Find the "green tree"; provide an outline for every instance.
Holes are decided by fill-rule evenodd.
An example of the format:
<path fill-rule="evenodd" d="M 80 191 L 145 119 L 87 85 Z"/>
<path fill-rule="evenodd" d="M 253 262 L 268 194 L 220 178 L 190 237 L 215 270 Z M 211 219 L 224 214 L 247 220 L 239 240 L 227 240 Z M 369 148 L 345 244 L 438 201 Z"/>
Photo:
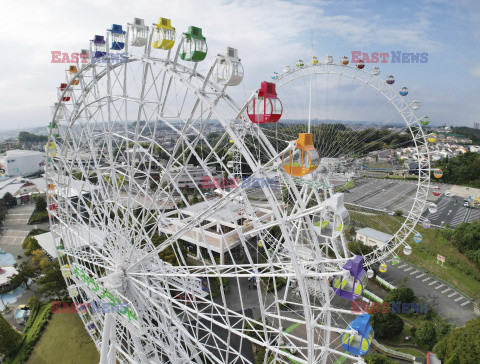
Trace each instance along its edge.
<path fill-rule="evenodd" d="M 386 302 L 395 302 L 399 301 L 405 303 L 409 303 L 414 302 L 415 298 L 415 295 L 412 289 L 408 287 L 401 287 L 403 288 L 398 288 L 393 290 L 388 293 L 384 300 Z"/>
<path fill-rule="evenodd" d="M 6 192 L 3 197 L 3 201 L 4 200 L 7 207 L 10 208 L 16 205 L 17 205 L 17 203 L 16 199 L 10 192 Z"/>
<path fill-rule="evenodd" d="M 476 153 L 471 153 L 470 152 L 451 158 L 447 158 L 437 163 L 437 167 L 442 168 L 443 174 L 441 181 L 443 182 L 468 186 L 477 188 L 480 187 L 480 155 Z"/>
<path fill-rule="evenodd" d="M 404 323 L 402 319 L 397 315 L 388 311 L 387 313 L 374 313 L 371 318 L 371 324 L 377 338 L 383 339 L 387 339 L 395 336 L 401 333 L 404 327 Z"/>
<path fill-rule="evenodd" d="M 39 307 L 40 303 L 39 297 L 33 296 L 31 297 L 30 297 L 27 303 L 27 305 L 32 311 L 37 309 Z"/>
<path fill-rule="evenodd" d="M 199 202 L 199 200 L 197 194 L 197 190 L 195 189 L 193 193 L 193 198 L 192 196 L 191 204 L 195 204 Z"/>
<path fill-rule="evenodd" d="M 395 216 L 402 216 L 403 215 L 403 211 L 401 210 L 395 210 Z"/>
<path fill-rule="evenodd" d="M 348 249 L 354 254 L 361 255 L 365 255 L 370 253 L 373 252 L 374 248 L 366 245 L 363 242 L 354 240 L 356 241 L 352 241 L 348 242 Z"/>
<path fill-rule="evenodd" d="M 2 354 L 9 355 L 15 353 L 18 347 L 19 342 L 20 338 L 20 334 L 15 330 L 13 328 L 5 319 L 1 313 L 0 316 L 0 353 Z"/>
<path fill-rule="evenodd" d="M 36 211 L 41 212 L 41 211 L 45 211 L 47 207 L 47 203 L 44 197 L 41 196 L 36 199 L 35 206 Z"/>
<path fill-rule="evenodd" d="M 435 346 L 433 350 L 437 355 L 445 364 L 449 363 L 454 364 L 461 364 L 480 363 L 480 316 L 466 323 L 464 327 L 458 328 L 451 331 L 448 335 L 443 337 Z"/>
<path fill-rule="evenodd" d="M 60 300 L 60 296 L 66 289 L 66 284 L 61 271 L 58 261 L 56 261 L 43 270 L 43 276 L 38 279 L 37 282 L 41 287 L 41 292 L 50 295 L 56 295 Z"/>
<path fill-rule="evenodd" d="M 462 223 L 457 226 L 454 231 L 453 238 L 454 245 L 458 248 L 460 252 L 464 253 L 466 251 L 472 250 L 476 250 L 480 249 L 480 221 L 478 220 L 471 223 Z"/>
<path fill-rule="evenodd" d="M 435 325 L 429 321 L 425 321 L 420 324 L 415 334 L 415 337 L 419 343 L 427 346 L 430 348 L 435 344 L 436 340 L 436 332 Z"/>
<path fill-rule="evenodd" d="M 372 353 L 372 354 L 365 358 L 365 360 L 366 364 L 393 364 L 395 363 L 391 361 L 384 355 L 376 353 Z"/>
<path fill-rule="evenodd" d="M 2 198 L 0 198 L 0 221 L 3 221 L 5 218 L 8 212 L 8 207 L 4 199 Z"/>
<path fill-rule="evenodd" d="M 29 262 L 25 261 L 18 266 L 17 270 L 17 274 L 12 276 L 11 281 L 15 287 L 19 285 L 24 284 L 28 290 L 29 288 L 28 283 L 29 279 L 33 279 L 37 277 L 40 272 L 40 268 L 33 265 Z"/>
<path fill-rule="evenodd" d="M 37 250 L 41 250 L 41 247 L 38 242 L 34 237 L 28 237 L 30 238 L 26 238 L 22 244 L 22 248 L 25 249 L 25 255 L 29 256 L 30 255 L 31 255 L 33 251 Z"/>
<path fill-rule="evenodd" d="M 460 358 L 457 352 L 455 352 L 451 357 L 444 362 L 444 364 L 460 364 Z"/>

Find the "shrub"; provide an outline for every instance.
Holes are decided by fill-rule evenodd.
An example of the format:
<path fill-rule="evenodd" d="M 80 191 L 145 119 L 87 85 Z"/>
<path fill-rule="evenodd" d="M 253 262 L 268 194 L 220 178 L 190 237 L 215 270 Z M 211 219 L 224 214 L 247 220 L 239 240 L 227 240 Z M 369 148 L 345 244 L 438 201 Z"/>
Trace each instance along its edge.
<path fill-rule="evenodd" d="M 398 288 L 393 290 L 388 293 L 384 300 L 386 302 L 395 302 L 400 301 L 404 303 L 409 303 L 414 302 L 415 298 L 415 295 L 412 289 L 408 287 L 404 287 L 402 288 Z"/>
<path fill-rule="evenodd" d="M 385 313 L 374 313 L 371 318 L 372 326 L 374 330 L 376 337 L 382 339 L 387 339 L 395 336 L 399 334 L 403 331 L 404 323 L 402 319 L 397 315 L 390 312 Z"/>
<path fill-rule="evenodd" d="M 27 303 L 27 305 L 32 311 L 35 310 L 35 312 L 38 308 L 40 304 L 39 298 L 35 296 L 31 296 L 33 297 L 30 297 Z"/>
<path fill-rule="evenodd" d="M 433 323 L 429 322 L 422 322 L 418 328 L 415 336 L 419 343 L 429 347 L 430 348 L 435 344 L 436 340 L 436 336 L 437 336 L 435 327 Z"/>

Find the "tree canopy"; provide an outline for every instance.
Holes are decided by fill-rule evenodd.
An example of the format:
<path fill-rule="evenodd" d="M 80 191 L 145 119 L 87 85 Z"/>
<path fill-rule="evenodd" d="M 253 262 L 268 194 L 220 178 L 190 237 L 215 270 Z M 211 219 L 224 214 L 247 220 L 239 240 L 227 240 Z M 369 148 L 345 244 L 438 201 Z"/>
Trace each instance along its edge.
<path fill-rule="evenodd" d="M 0 315 L 0 354 L 4 354 L 8 355 L 16 352 L 19 342 L 20 338 L 20 334 L 15 330 L 12 327 L 5 319 L 1 313 Z"/>
<path fill-rule="evenodd" d="M 33 279 L 37 277 L 40 271 L 40 268 L 29 263 L 31 262 L 25 261 L 18 266 L 17 270 L 17 274 L 13 275 L 11 279 L 12 284 L 16 286 L 24 284 L 28 290 L 28 283 L 29 279 Z"/>
<path fill-rule="evenodd" d="M 401 333 L 403 329 L 404 325 L 403 321 L 399 316 L 395 314 L 390 312 L 384 313 L 378 312 L 380 313 L 374 313 L 371 318 L 371 324 L 377 338 L 382 339 L 387 339 L 395 336 Z"/>
<path fill-rule="evenodd" d="M 480 186 L 480 154 L 468 152 L 452 158 L 446 158 L 438 162 L 436 166 L 443 170 L 443 175 L 440 180 L 443 182 L 462 185 L 479 188 Z"/>
<path fill-rule="evenodd" d="M 51 295 L 55 295 L 60 298 L 61 293 L 65 291 L 67 287 L 60 268 L 58 261 L 56 261 L 48 266 L 43 270 L 44 275 L 37 280 L 37 284 L 41 286 L 41 292 Z"/>
<path fill-rule="evenodd" d="M 414 302 L 415 298 L 415 295 L 412 289 L 408 287 L 401 287 L 403 288 L 398 288 L 394 289 L 388 293 L 384 300 L 386 302 L 395 302 L 400 301 L 404 303 L 409 303 Z"/>
<path fill-rule="evenodd" d="M 37 198 L 35 202 L 35 207 L 36 211 L 40 212 L 41 211 L 45 211 L 47 207 L 47 205 L 46 201 L 44 197 L 41 196 Z"/>
<path fill-rule="evenodd" d="M 449 334 L 441 339 L 435 346 L 433 350 L 442 361 L 446 364 L 461 364 L 480 363 L 480 316 L 475 319 L 470 321 L 463 327 L 452 330 Z"/>
<path fill-rule="evenodd" d="M 3 201 L 4 200 L 7 207 L 10 208 L 16 205 L 17 203 L 16 199 L 10 192 L 6 192 L 3 197 Z"/>
<path fill-rule="evenodd" d="M 420 324 L 415 333 L 415 338 L 417 339 L 420 344 L 424 344 L 430 348 L 435 344 L 437 337 L 435 326 L 432 322 L 426 321 Z"/>
<path fill-rule="evenodd" d="M 393 364 L 395 363 L 391 361 L 384 355 L 376 353 L 374 353 L 365 358 L 365 360 L 366 364 Z"/>

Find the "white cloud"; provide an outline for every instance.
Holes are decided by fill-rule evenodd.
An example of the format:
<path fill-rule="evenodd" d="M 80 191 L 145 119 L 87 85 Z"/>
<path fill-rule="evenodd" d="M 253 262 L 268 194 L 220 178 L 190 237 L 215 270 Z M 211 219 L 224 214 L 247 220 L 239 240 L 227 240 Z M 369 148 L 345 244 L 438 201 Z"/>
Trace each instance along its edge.
<path fill-rule="evenodd" d="M 246 73 L 244 85 L 235 91 L 253 89 L 274 70 L 280 70 L 284 64 L 292 63 L 299 57 L 308 57 L 309 31 L 313 29 L 316 35 L 333 39 L 339 48 L 345 43 L 356 44 L 360 47 L 386 47 L 396 44 L 409 49 L 427 48 L 431 51 L 438 48 L 437 42 L 430 38 L 432 25 L 425 15 L 412 16 L 407 25 L 400 19 L 392 23 L 392 13 L 388 17 L 375 12 L 375 5 L 365 6 L 360 2 L 353 4 L 360 9 L 355 13 L 343 3 L 302 1 L 294 3 L 282 0 L 256 0 L 236 1 L 212 0 L 207 2 L 190 0 L 161 1 L 139 0 L 109 0 L 100 2 L 96 0 L 68 1 L 55 0 L 46 2 L 30 0 L 19 2 L 8 2 L 2 5 L 3 14 L 7 14 L 0 23 L 0 47 L 5 50 L 0 61 L 0 67 L 3 71 L 0 83 L 0 130 L 18 126 L 47 125 L 50 114 L 49 106 L 55 101 L 57 85 L 63 81 L 66 64 L 51 64 L 51 50 L 73 52 L 88 47 L 88 41 L 95 34 L 103 34 L 112 23 L 126 24 L 135 16 L 144 18 L 148 26 L 161 16 L 170 18 L 180 34 L 189 25 L 197 25 L 203 28 L 209 45 L 209 62 L 227 45 L 238 48 Z M 345 7 L 344 14 L 338 15 L 332 12 L 333 6 L 337 11 Z M 205 69 L 209 63 L 203 63 L 198 67 Z M 334 54 L 340 50 L 333 49 L 329 52 Z"/>

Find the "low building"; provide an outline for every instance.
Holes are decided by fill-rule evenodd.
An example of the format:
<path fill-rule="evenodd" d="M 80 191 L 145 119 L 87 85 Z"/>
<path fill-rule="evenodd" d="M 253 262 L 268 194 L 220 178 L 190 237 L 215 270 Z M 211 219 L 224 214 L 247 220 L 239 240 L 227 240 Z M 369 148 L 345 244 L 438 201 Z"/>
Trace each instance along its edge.
<path fill-rule="evenodd" d="M 14 178 L 10 178 L 0 181 L 0 197 L 3 197 L 7 192 L 13 195 L 17 200 L 17 204 L 21 204 L 29 202 L 34 202 L 38 196 L 45 196 L 45 182 L 44 178 L 26 179 L 19 177 Z"/>
<path fill-rule="evenodd" d="M 19 176 L 29 176 L 37 173 L 43 171 L 45 163 L 45 153 L 36 151 L 24 150 L 8 150 L 5 155 L 0 160 L 0 168 L 6 176 L 14 177 Z"/>
<path fill-rule="evenodd" d="M 193 257 L 200 260 L 202 257 L 207 260 L 213 257 L 217 264 L 225 264 L 229 262 L 232 256 L 235 260 L 243 253 L 243 249 L 239 233 L 247 238 L 256 236 L 259 233 L 253 233 L 252 219 L 256 219 L 259 223 L 267 223 L 273 221 L 273 212 L 265 208 L 255 207 L 253 213 L 255 216 L 248 217 L 243 209 L 243 204 L 233 201 L 222 207 L 213 213 L 203 221 L 201 227 L 192 227 L 179 238 L 184 241 L 187 252 Z M 218 197 L 210 200 L 205 201 L 192 205 L 187 209 L 182 209 L 174 211 L 166 215 L 159 227 L 159 232 L 168 235 L 172 235 L 183 229 L 189 220 L 204 213 L 209 207 L 218 202 Z M 212 255 L 211 257 L 209 253 L 209 248 Z"/>
<path fill-rule="evenodd" d="M 366 227 L 368 228 L 363 228 L 357 231 L 356 232 L 356 239 L 363 243 L 367 246 L 376 247 L 382 249 L 385 243 L 393 239 L 393 236 L 389 234 L 381 232 L 377 230 Z"/>
<path fill-rule="evenodd" d="M 48 232 L 43 234 L 35 235 L 34 237 L 38 242 L 41 247 L 43 252 L 52 260 L 58 258 L 58 254 L 55 245 L 55 240 L 54 236 L 52 232 Z M 57 239 L 59 239 L 58 236 Z"/>

